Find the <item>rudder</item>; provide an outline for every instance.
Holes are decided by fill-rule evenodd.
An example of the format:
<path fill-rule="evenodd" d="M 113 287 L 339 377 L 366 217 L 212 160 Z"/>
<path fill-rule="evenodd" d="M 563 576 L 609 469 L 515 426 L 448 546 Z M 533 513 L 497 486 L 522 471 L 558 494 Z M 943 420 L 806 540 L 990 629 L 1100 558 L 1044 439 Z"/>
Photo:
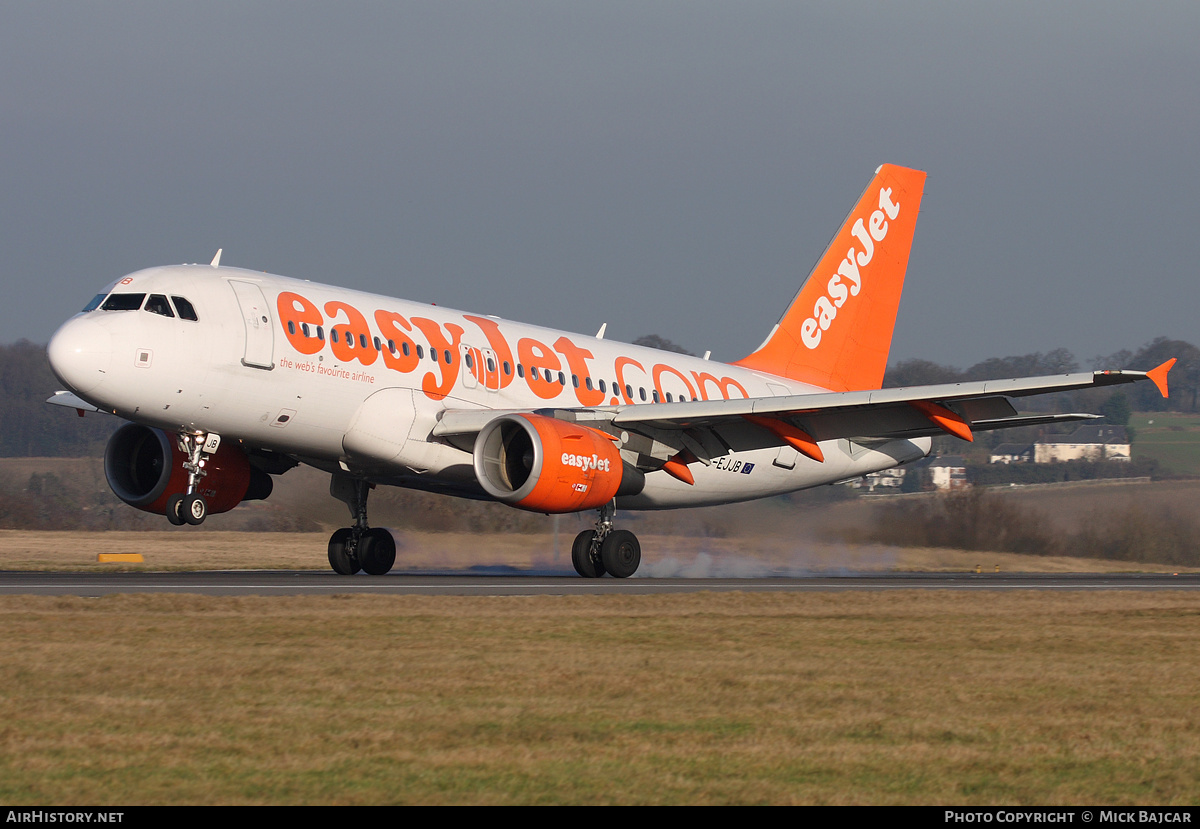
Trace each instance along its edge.
<path fill-rule="evenodd" d="M 925 172 L 891 165 L 881 166 L 775 328 L 761 347 L 735 365 L 797 380 L 834 391 L 878 389 L 882 384 L 926 176 Z"/>

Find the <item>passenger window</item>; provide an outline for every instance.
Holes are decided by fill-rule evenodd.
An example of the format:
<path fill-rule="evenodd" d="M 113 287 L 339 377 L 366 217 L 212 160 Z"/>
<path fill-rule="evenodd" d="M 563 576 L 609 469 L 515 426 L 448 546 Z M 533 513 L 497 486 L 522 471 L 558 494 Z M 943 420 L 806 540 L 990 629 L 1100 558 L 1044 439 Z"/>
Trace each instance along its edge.
<path fill-rule="evenodd" d="M 606 388 L 606 384 L 604 380 L 600 378 L 599 383 L 599 389 L 601 393 L 607 393 Z"/>
<path fill-rule="evenodd" d="M 171 318 L 175 316 L 165 295 L 151 295 L 144 306 L 144 310 L 156 314 Z"/>
<path fill-rule="evenodd" d="M 338 343 L 340 342 L 338 330 L 339 329 L 333 328 L 331 330 L 331 338 L 333 343 Z"/>
<path fill-rule="evenodd" d="M 289 334 L 294 336 L 296 332 L 295 326 L 295 322 L 292 320 L 288 320 L 288 330 Z"/>
<path fill-rule="evenodd" d="M 445 362 L 448 365 L 452 363 L 451 354 L 449 350 L 446 350 L 442 353 L 444 354 Z"/>
<path fill-rule="evenodd" d="M 508 361 L 503 361 L 503 371 L 506 376 L 511 375 L 511 367 Z"/>
<path fill-rule="evenodd" d="M 365 333 L 359 333 L 359 341 L 361 348 L 365 349 L 369 348 L 367 338 Z"/>
<path fill-rule="evenodd" d="M 417 343 L 416 348 L 416 352 L 419 360 L 424 358 L 424 353 L 423 346 Z"/>
<path fill-rule="evenodd" d="M 373 342 L 376 351 L 382 351 L 382 345 L 381 341 L 379 337 L 374 337 Z"/>
<path fill-rule="evenodd" d="M 560 371 L 558 374 L 558 380 L 561 386 L 565 386 L 566 381 L 564 373 Z"/>
<path fill-rule="evenodd" d="M 465 364 L 468 369 L 473 369 L 473 360 L 472 356 L 469 351 L 465 356 Z"/>
<path fill-rule="evenodd" d="M 572 378 L 573 388 L 579 388 L 579 381 L 577 375 L 572 374 Z"/>
<path fill-rule="evenodd" d="M 316 330 L 317 334 L 317 338 L 322 341 L 324 341 L 325 337 L 323 330 L 323 326 L 318 325 Z"/>
<path fill-rule="evenodd" d="M 408 342 L 403 342 L 401 348 L 402 352 L 405 357 L 410 356 L 410 347 Z"/>
<path fill-rule="evenodd" d="M 640 398 L 643 402 L 647 400 L 646 392 L 644 388 L 639 388 L 639 392 Z"/>
<path fill-rule="evenodd" d="M 302 323 L 301 328 L 302 333 L 305 338 L 309 338 L 311 336 L 309 327 L 307 323 Z"/>
<path fill-rule="evenodd" d="M 180 318 L 189 321 L 199 321 L 193 306 L 187 299 L 179 296 L 173 296 L 171 297 Z"/>
<path fill-rule="evenodd" d="M 593 385 L 592 380 L 590 376 L 585 378 L 585 386 L 588 391 L 593 390 Z"/>
<path fill-rule="evenodd" d="M 493 359 L 489 356 L 487 359 L 487 370 L 489 373 L 495 371 L 495 364 Z"/>
<path fill-rule="evenodd" d="M 525 374 L 524 368 L 523 364 L 517 364 L 517 376 L 520 378 L 524 378 Z"/>
<path fill-rule="evenodd" d="M 655 404 L 660 402 L 659 396 L 657 390 L 652 390 L 651 394 L 652 396 L 652 400 Z"/>
<path fill-rule="evenodd" d="M 114 293 L 108 297 L 101 307 L 104 311 L 122 311 L 139 310 L 146 295 L 144 293 L 130 294 L 120 294 Z"/>
<path fill-rule="evenodd" d="M 538 370 L 536 366 L 530 366 L 530 377 L 535 380 L 539 379 L 539 375 Z"/>

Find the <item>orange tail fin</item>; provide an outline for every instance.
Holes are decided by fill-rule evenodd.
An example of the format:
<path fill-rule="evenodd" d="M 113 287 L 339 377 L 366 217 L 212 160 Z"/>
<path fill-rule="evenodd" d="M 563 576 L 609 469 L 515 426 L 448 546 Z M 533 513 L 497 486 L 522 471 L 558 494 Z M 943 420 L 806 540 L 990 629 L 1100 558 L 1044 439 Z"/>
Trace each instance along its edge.
<path fill-rule="evenodd" d="M 879 389 L 882 383 L 926 176 L 924 172 L 891 165 L 881 166 L 791 304 L 763 345 L 736 365 L 793 379 L 836 391 Z"/>

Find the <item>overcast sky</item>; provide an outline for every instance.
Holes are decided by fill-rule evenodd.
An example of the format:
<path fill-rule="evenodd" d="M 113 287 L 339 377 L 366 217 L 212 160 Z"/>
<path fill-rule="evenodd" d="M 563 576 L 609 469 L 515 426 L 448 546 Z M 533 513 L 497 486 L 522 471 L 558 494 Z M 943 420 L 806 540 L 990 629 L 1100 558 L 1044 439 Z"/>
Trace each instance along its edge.
<path fill-rule="evenodd" d="M 1067 347 L 1083 361 L 1163 335 L 1198 342 L 1196 253 L 1200 192 L 1200 3 L 1068 3 L 530 2 L 326 3 L 3 2 L 0 14 L 0 339 L 43 341 L 105 283 L 144 266 L 208 260 L 222 246 L 224 263 L 590 333 L 607 321 L 611 340 L 656 333 L 722 360 L 737 359 L 758 346 L 879 164 L 890 161 L 929 172 L 891 359 L 919 357 L 962 366 L 990 357 Z"/>

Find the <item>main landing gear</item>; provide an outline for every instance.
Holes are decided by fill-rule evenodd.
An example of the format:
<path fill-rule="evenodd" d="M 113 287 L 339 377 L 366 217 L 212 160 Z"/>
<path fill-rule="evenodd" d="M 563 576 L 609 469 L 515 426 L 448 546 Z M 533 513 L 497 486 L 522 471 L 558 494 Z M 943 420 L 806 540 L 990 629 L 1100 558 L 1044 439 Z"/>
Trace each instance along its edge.
<path fill-rule="evenodd" d="M 346 503 L 355 522 L 354 526 L 337 530 L 331 536 L 328 547 L 329 562 L 333 570 L 342 575 L 352 575 L 362 570 L 371 575 L 383 575 L 390 571 L 395 561 L 396 551 L 394 539 L 386 529 L 367 527 L 367 500 L 369 492 L 373 485 L 364 480 L 344 475 L 333 474 L 330 486 L 331 495 Z"/>
<path fill-rule="evenodd" d="M 187 492 L 170 495 L 165 506 L 166 517 L 170 523 L 177 526 L 185 524 L 196 525 L 203 523 L 208 513 L 208 506 L 203 496 L 197 491 L 200 480 L 207 474 L 205 468 L 206 456 L 216 452 L 220 443 L 220 436 L 214 433 L 196 435 L 184 432 L 178 436 L 178 448 L 186 456 L 182 466 L 188 473 Z"/>
<path fill-rule="evenodd" d="M 599 509 L 599 517 L 594 530 L 585 530 L 575 538 L 572 548 L 572 564 L 579 575 L 586 578 L 599 578 L 607 573 L 616 578 L 627 578 L 635 573 L 640 563 L 640 544 L 632 531 L 614 529 L 615 502 L 610 502 Z"/>

